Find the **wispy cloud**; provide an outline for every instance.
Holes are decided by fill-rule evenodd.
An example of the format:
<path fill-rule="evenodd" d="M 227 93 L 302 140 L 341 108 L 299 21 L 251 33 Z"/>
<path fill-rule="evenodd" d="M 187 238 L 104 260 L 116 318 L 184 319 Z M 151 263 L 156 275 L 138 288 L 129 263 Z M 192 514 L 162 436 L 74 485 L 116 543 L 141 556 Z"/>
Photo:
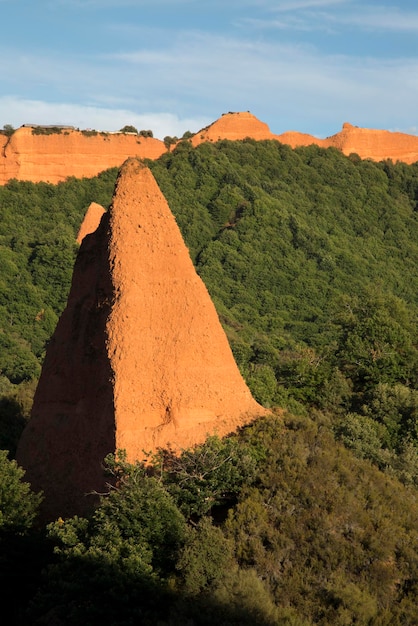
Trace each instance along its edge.
<path fill-rule="evenodd" d="M 415 104 L 418 98 L 418 59 L 381 59 L 323 54 L 312 46 L 246 41 L 196 34 L 185 44 L 182 39 L 163 51 L 141 51 L 123 56 L 126 72 L 133 76 L 148 68 L 151 92 L 158 92 L 158 86 L 150 76 L 157 76 L 175 100 L 178 93 L 185 94 L 193 102 L 196 95 L 207 103 L 208 110 L 236 110 L 269 111 L 269 117 L 274 110 L 281 111 L 283 120 L 298 109 L 300 119 L 305 119 L 351 121 L 356 124 L 367 126 L 367 115 L 377 127 L 387 127 L 387 119 L 393 119 L 393 112 L 399 110 L 399 124 L 403 118 L 414 117 Z M 289 128 L 283 127 L 274 131 L 281 132 Z"/>
<path fill-rule="evenodd" d="M 273 19 L 257 17 L 243 18 L 243 22 L 251 23 L 258 28 L 300 30 L 300 31 L 333 30 L 344 28 L 354 28 L 360 31 L 411 33 L 418 32 L 418 11 L 405 10 L 401 7 L 395 7 L 377 3 L 373 5 L 351 0 L 297 0 L 293 2 L 276 2 L 269 7 L 270 14 L 275 15 Z"/>
<path fill-rule="evenodd" d="M 328 18 L 338 23 L 348 25 L 352 25 L 364 30 L 386 31 L 399 32 L 418 32 L 418 11 L 404 11 L 396 8 L 372 7 L 366 5 L 361 10 Z"/>
<path fill-rule="evenodd" d="M 345 5 L 351 2 L 351 0 L 296 0 L 294 1 L 275 2 L 271 8 L 275 11 L 279 12 L 290 11 L 297 11 L 307 9 L 321 8 L 328 7 L 334 7 L 338 5 Z"/>
<path fill-rule="evenodd" d="M 195 30 L 178 30 L 169 37 L 153 37 L 155 31 L 138 24 L 138 31 L 119 38 L 119 47 L 103 55 L 97 52 L 40 54 L 30 50 L 25 54 L 18 48 L 0 49 L 0 71 L 3 93 L 15 94 L 13 99 L 0 98 L 0 124 L 19 125 L 24 122 L 65 123 L 102 130 L 116 130 L 129 123 L 139 128 L 151 128 L 156 136 L 178 135 L 187 130 L 196 131 L 229 110 L 250 110 L 264 121 L 277 120 L 273 132 L 279 133 L 288 130 L 301 130 L 315 134 L 317 128 L 327 127 L 336 132 L 343 120 L 362 126 L 403 129 L 415 119 L 418 96 L 418 57 L 390 58 L 393 51 L 389 49 L 386 57 L 358 56 L 354 45 L 344 54 L 332 54 L 312 44 L 284 43 L 284 37 L 255 37 L 253 32 L 228 37 Z M 371 13 L 366 5 L 357 18 L 352 10 L 358 3 L 320 0 L 273 3 L 284 10 L 275 13 L 276 22 L 300 19 L 299 29 L 310 21 L 306 18 L 308 10 L 323 15 L 325 8 L 339 5 L 343 10 L 327 12 L 326 22 L 329 26 L 365 28 L 387 23 L 388 14 L 399 15 L 397 11 Z M 299 12 L 291 12 L 290 6 L 299 6 Z M 264 5 L 273 6 L 271 0 Z"/>

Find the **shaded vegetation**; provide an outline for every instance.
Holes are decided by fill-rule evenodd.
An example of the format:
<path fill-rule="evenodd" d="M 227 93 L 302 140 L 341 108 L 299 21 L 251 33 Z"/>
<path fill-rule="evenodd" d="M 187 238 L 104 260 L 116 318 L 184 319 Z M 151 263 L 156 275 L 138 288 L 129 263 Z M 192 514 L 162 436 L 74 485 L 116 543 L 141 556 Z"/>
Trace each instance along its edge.
<path fill-rule="evenodd" d="M 28 527 L 15 534 L 14 549 L 3 552 L 3 571 L 17 567 L 34 553 L 44 570 L 41 576 L 34 566 L 27 582 L 28 599 L 21 605 L 15 623 L 48 624 L 146 624 L 177 625 L 184 624 L 333 625 L 360 624 L 387 625 L 416 623 L 418 585 L 417 494 L 363 460 L 357 459 L 341 444 L 336 442 L 323 415 L 313 412 L 309 418 L 284 414 L 261 419 L 232 437 L 221 440 L 214 437 L 195 449 L 185 450 L 175 463 L 162 452 L 148 465 L 127 463 L 123 454 L 106 458 L 108 471 L 117 481 L 90 518 L 57 519 L 42 534 Z M 205 500 L 210 503 L 198 512 L 190 506 L 190 494 L 200 493 L 202 474 L 193 469 L 205 467 Z M 14 487 L 15 500 L 31 514 L 25 483 Z M 219 490 L 228 464 L 235 468 L 224 491 Z M 250 471 L 239 460 L 245 457 L 252 460 Z M 17 524 L 21 514 L 10 519 Z M 11 475 L 16 470 L 9 461 Z M 19 551 L 26 546 L 25 557 Z"/>
<path fill-rule="evenodd" d="M 65 305 L 69 289 L 77 248 L 75 238 L 87 208 L 92 201 L 108 206 L 111 201 L 117 169 L 107 171 L 95 178 L 79 180 L 72 178 L 58 185 L 12 181 L 0 189 L 0 442 L 3 436 L 2 428 L 15 403 L 21 406 L 21 411 L 15 411 L 18 417 L 28 418 L 27 392 L 39 375 L 46 345 Z"/>

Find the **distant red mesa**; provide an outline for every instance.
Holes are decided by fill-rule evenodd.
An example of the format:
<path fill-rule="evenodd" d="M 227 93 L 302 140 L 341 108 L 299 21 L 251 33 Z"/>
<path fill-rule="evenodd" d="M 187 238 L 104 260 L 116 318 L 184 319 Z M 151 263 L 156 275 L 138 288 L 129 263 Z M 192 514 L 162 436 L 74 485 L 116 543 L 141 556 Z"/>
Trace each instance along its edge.
<path fill-rule="evenodd" d="M 120 167 L 127 158 L 132 157 L 156 159 L 167 151 L 163 141 L 150 137 L 119 133 L 101 133 L 91 134 L 84 131 L 65 129 L 58 133 L 46 134 L 34 134 L 32 127 L 20 127 L 10 138 L 0 134 L 0 185 L 11 179 L 57 183 L 71 176 L 79 178 L 92 177 L 111 167 Z M 359 128 L 345 122 L 341 131 L 325 139 L 320 139 L 310 135 L 291 131 L 278 135 L 271 133 L 267 125 L 248 112 L 226 113 L 211 125 L 195 134 L 190 141 L 195 146 L 202 142 L 222 139 L 237 140 L 249 137 L 257 140 L 274 139 L 294 147 L 315 144 L 324 148 L 335 147 L 345 154 L 356 153 L 363 159 L 400 161 L 410 164 L 418 161 L 418 136 L 403 133 Z"/>

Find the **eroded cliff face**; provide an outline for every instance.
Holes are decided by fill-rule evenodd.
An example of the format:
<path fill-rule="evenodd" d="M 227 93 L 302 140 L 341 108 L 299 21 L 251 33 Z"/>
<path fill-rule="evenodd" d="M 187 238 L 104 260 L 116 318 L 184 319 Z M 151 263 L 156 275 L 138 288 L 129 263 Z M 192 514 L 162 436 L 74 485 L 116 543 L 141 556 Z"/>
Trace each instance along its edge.
<path fill-rule="evenodd" d="M 157 139 L 135 135 L 113 134 L 99 134 L 91 136 L 79 131 L 63 131 L 59 134 L 41 135 L 33 134 L 31 128 L 22 127 L 15 132 L 10 139 L 0 134 L 0 186 L 13 178 L 35 182 L 43 181 L 56 183 L 64 180 L 71 175 L 78 178 L 95 176 L 102 171 L 111 167 L 120 167 L 127 158 L 134 157 L 155 159 L 161 156 L 166 150 L 164 143 Z M 278 135 L 271 133 L 269 127 L 249 112 L 238 112 L 223 115 L 211 125 L 192 136 L 191 143 L 196 146 L 205 141 L 215 142 L 221 139 L 238 140 L 249 137 L 256 140 L 275 139 L 294 148 L 313 144 L 323 147 L 335 147 L 347 155 L 354 152 L 364 159 L 401 161 L 410 164 L 418 161 L 418 136 L 402 133 L 360 128 L 344 123 L 342 130 L 336 134 L 325 139 L 317 138 L 311 135 L 291 131 Z"/>
<path fill-rule="evenodd" d="M 342 131 L 324 140 L 325 147 L 332 146 L 340 150 L 345 154 L 356 153 L 363 159 L 367 158 L 376 161 L 381 161 L 386 159 L 390 159 L 395 162 L 400 161 L 410 164 L 415 163 L 418 159 L 418 136 L 397 132 L 390 132 L 386 130 L 373 130 L 356 127 L 346 122 L 343 126 Z"/>
<path fill-rule="evenodd" d="M 116 440 L 112 381 L 113 375 L 106 345 L 106 327 L 113 295 L 113 287 L 110 269 L 107 236 L 108 222 L 103 221 L 94 235 L 85 237 L 75 263 L 71 288 L 67 304 L 49 344 L 34 399 L 31 416 L 19 442 L 17 457 L 19 464 L 27 470 L 26 478 L 35 491 L 45 491 L 45 501 L 42 507 L 42 516 L 47 520 L 90 511 L 96 500 L 94 496 L 84 496 L 103 487 L 102 459 L 115 450 Z"/>
<path fill-rule="evenodd" d="M 259 140 L 277 138 L 270 131 L 268 125 L 258 119 L 249 112 L 237 112 L 223 115 L 211 125 L 195 134 L 191 140 L 192 144 L 196 146 L 203 142 L 208 141 L 215 142 L 222 139 L 235 140 L 240 140 L 248 137 L 254 139 Z"/>
<path fill-rule="evenodd" d="M 150 170 L 133 159 L 124 164 L 118 179 L 111 208 L 101 219 L 98 230 L 83 239 L 76 262 L 68 303 L 49 345 L 34 400 L 32 415 L 19 443 L 17 458 L 34 490 L 43 490 L 46 497 L 42 514 L 49 519 L 86 512 L 92 505 L 92 498 L 83 494 L 103 489 L 104 481 L 101 465 L 105 454 L 124 448 L 130 461 L 143 459 L 145 453 L 169 446 L 176 450 L 203 442 L 209 434 L 225 435 L 267 412 L 256 403 L 239 372 L 210 296 L 195 270 L 174 218 Z"/>
<path fill-rule="evenodd" d="M 268 139 L 275 139 L 294 148 L 299 146 L 316 145 L 326 148 L 334 147 L 340 150 L 346 155 L 356 153 L 363 159 L 371 159 L 377 161 L 388 159 L 395 161 L 400 161 L 410 164 L 418 161 L 418 136 L 383 130 L 378 130 L 359 128 L 348 123 L 344 123 L 342 130 L 333 136 L 323 139 L 317 138 L 311 135 L 290 131 L 279 135 L 271 133 L 267 125 L 248 112 L 227 113 L 207 128 L 197 133 L 192 140 L 193 146 L 205 141 L 216 141 L 220 139 L 238 140 L 249 137 L 257 140 Z"/>
<path fill-rule="evenodd" d="M 79 178 L 96 176 L 100 172 L 112 167 L 119 167 L 128 157 L 135 157 L 156 159 L 166 151 L 164 143 L 158 139 L 126 134 L 104 134 L 89 135 L 80 131 L 68 130 L 46 135 L 33 133 L 31 128 L 21 127 L 9 139 L 4 136 L 0 136 L 2 143 L 0 154 L 0 184 L 4 184 L 11 178 L 36 182 L 43 181 L 55 184 L 71 176 Z"/>

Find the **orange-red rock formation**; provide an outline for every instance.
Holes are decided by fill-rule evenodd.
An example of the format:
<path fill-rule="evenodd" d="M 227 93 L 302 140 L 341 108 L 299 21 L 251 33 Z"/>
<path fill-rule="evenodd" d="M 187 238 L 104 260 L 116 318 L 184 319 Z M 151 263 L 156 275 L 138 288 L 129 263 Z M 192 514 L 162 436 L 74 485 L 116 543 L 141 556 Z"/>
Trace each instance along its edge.
<path fill-rule="evenodd" d="M 395 162 L 400 161 L 410 164 L 415 163 L 418 159 L 418 136 L 397 132 L 392 132 L 385 130 L 373 130 L 356 127 L 348 123 L 344 123 L 342 131 L 324 140 L 324 147 L 332 146 L 340 150 L 345 154 L 356 153 L 363 159 L 370 159 L 376 161 L 381 161 L 389 158 Z"/>
<path fill-rule="evenodd" d="M 76 239 L 80 245 L 86 235 L 94 232 L 98 227 L 100 222 L 103 215 L 106 211 L 102 206 L 94 202 L 92 202 L 89 206 L 82 222 L 79 229 Z"/>
<path fill-rule="evenodd" d="M 156 138 L 119 133 L 115 134 L 100 133 L 93 135 L 74 130 L 64 130 L 59 133 L 45 134 L 34 134 L 31 127 L 21 127 L 15 131 L 9 139 L 2 135 L 0 137 L 0 184 L 4 184 L 11 178 L 36 182 L 43 181 L 57 183 L 71 176 L 79 178 L 95 176 L 102 171 L 111 167 L 119 167 L 128 157 L 157 158 L 166 151 L 164 143 Z"/>
<path fill-rule="evenodd" d="M 82 132 L 70 130 L 48 135 L 33 134 L 31 128 L 21 127 L 9 138 L 0 134 L 0 186 L 12 178 L 34 182 L 45 181 L 55 183 L 65 180 L 68 176 L 83 177 L 93 177 L 102 171 L 111 167 L 119 167 L 128 157 L 134 157 L 155 159 L 167 151 L 164 143 L 157 139 L 134 135 L 103 133 L 91 136 Z M 317 138 L 311 135 L 290 131 L 279 135 L 271 133 L 267 125 L 248 112 L 226 113 L 211 125 L 195 134 L 190 141 L 195 146 L 204 141 L 217 141 L 221 139 L 237 140 L 249 137 L 257 140 L 274 139 L 293 147 L 315 144 L 322 147 L 335 147 L 347 155 L 354 152 L 364 159 L 401 161 L 410 164 L 418 161 L 418 136 L 403 133 L 359 128 L 345 122 L 341 131 L 325 139 Z"/>
<path fill-rule="evenodd" d="M 225 114 L 205 129 L 201 130 L 192 137 L 191 142 L 195 146 L 205 141 L 215 142 L 222 139 L 235 140 L 239 140 L 247 138 L 247 137 L 258 140 L 278 138 L 272 134 L 267 124 L 259 120 L 249 112 L 238 112 Z"/>
<path fill-rule="evenodd" d="M 279 135 L 271 133 L 267 125 L 248 112 L 226 114 L 205 129 L 196 133 L 192 140 L 193 146 L 205 141 L 216 141 L 220 139 L 238 140 L 249 137 L 257 140 L 268 139 L 274 139 L 291 146 L 292 148 L 314 144 L 324 148 L 334 147 L 340 150 L 346 155 L 357 153 L 361 158 L 379 161 L 386 159 L 404 162 L 410 164 L 418 161 L 418 136 L 403 133 L 359 128 L 345 122 L 341 132 L 325 139 L 320 139 L 311 135 L 290 131 Z"/>
<path fill-rule="evenodd" d="M 252 397 L 236 365 L 210 296 L 195 270 L 174 218 L 149 169 L 132 159 L 123 166 L 117 183 L 111 209 L 103 216 L 96 232 L 83 239 L 75 266 L 69 300 L 49 345 L 35 396 L 31 418 L 18 445 L 17 460 L 27 471 L 26 477 L 35 490 L 42 489 L 46 495 L 44 513 L 47 518 L 83 513 L 92 503 L 83 494 L 103 488 L 102 461 L 107 453 L 125 448 L 130 461 L 144 458 L 144 452 L 171 445 L 175 451 L 204 441 L 208 434 L 223 436 L 266 412 Z"/>

